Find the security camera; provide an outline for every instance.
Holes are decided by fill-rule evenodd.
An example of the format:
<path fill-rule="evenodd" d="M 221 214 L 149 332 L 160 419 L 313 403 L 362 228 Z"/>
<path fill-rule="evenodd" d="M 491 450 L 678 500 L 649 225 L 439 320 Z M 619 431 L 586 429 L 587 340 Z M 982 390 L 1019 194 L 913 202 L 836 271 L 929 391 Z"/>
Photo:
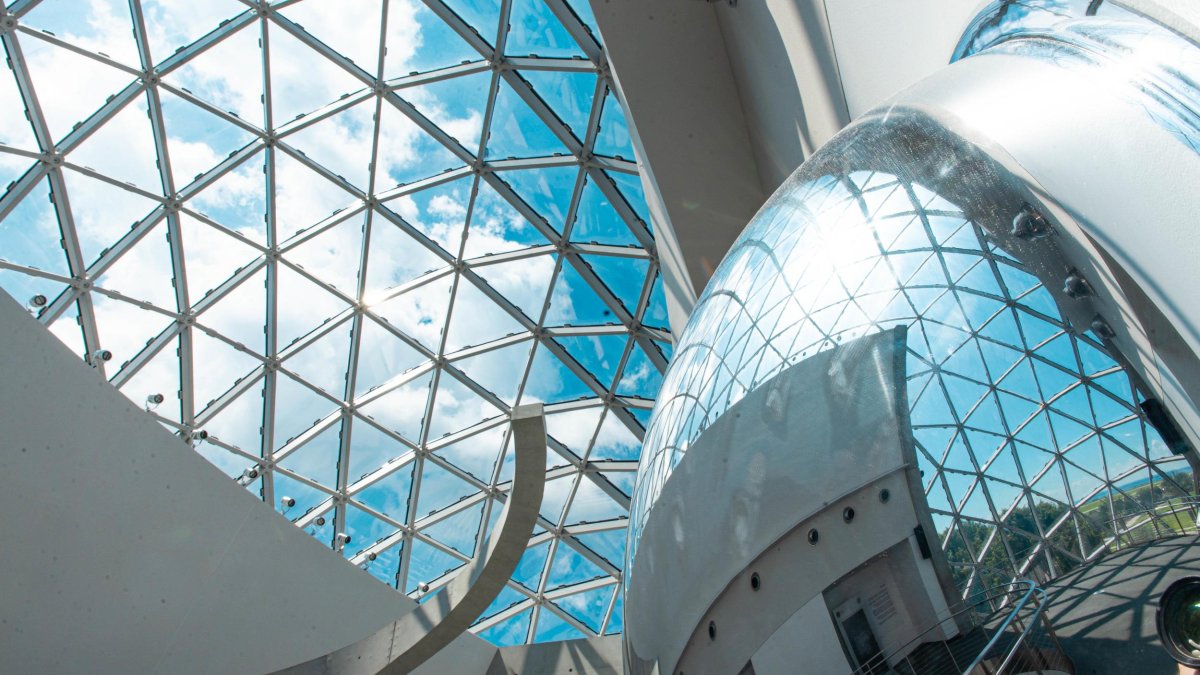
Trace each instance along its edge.
<path fill-rule="evenodd" d="M 112 352 L 106 349 L 99 349 L 91 353 L 91 358 L 93 365 L 95 365 L 101 362 L 109 362 L 112 358 Z"/>
<path fill-rule="evenodd" d="M 338 533 L 335 537 L 336 541 L 342 544 L 349 544 L 352 540 L 352 536 L 348 534 L 344 533 Z"/>
<path fill-rule="evenodd" d="M 280 501 L 282 506 L 285 508 L 290 508 L 295 506 L 296 502 L 295 498 L 288 496 L 283 496 Z"/>
<path fill-rule="evenodd" d="M 48 300 L 46 296 L 41 294 L 36 294 L 29 299 L 28 306 L 32 308 L 39 309 L 44 307 L 48 304 Z"/>
<path fill-rule="evenodd" d="M 425 582 L 421 582 L 418 586 L 418 590 L 423 593 L 429 592 L 429 584 Z"/>
<path fill-rule="evenodd" d="M 194 438 L 202 441 L 207 439 L 209 436 L 208 432 L 204 430 L 200 430 L 194 434 Z"/>
<path fill-rule="evenodd" d="M 323 516 L 319 516 L 315 519 L 314 523 L 318 526 L 323 526 L 326 524 L 326 520 Z"/>
<path fill-rule="evenodd" d="M 367 559 L 372 562 L 376 560 L 377 558 L 377 554 L 373 552 L 372 552 L 368 554 Z"/>
<path fill-rule="evenodd" d="M 146 410 L 148 411 L 152 410 L 165 401 L 165 397 L 160 393 L 153 393 L 146 397 Z"/>

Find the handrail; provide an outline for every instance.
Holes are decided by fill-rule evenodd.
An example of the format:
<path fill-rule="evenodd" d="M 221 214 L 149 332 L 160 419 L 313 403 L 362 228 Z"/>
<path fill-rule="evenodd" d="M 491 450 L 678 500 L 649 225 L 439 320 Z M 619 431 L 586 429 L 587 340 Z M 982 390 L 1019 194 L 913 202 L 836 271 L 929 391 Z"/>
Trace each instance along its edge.
<path fill-rule="evenodd" d="M 1106 546 L 1115 544 L 1117 550 L 1121 549 L 1125 543 L 1122 538 L 1149 524 L 1154 529 L 1153 538 L 1139 539 L 1128 543 L 1139 544 L 1168 536 L 1161 530 L 1166 529 L 1168 533 L 1173 532 L 1166 519 L 1173 516 L 1180 532 L 1199 529 L 1195 519 L 1200 506 L 1200 498 L 1191 496 L 1166 498 L 1143 508 L 1129 511 L 1103 522 L 1111 526 L 1112 538 L 1107 542 Z M 1192 517 L 1193 523 L 1191 527 L 1186 526 L 1179 515 L 1181 511 L 1189 512 Z M 1164 506 L 1169 508 L 1168 514 L 1160 513 Z M 1128 523 L 1132 519 L 1145 518 Z"/>
<path fill-rule="evenodd" d="M 934 622 L 918 635 L 902 645 L 885 653 L 881 652 L 853 671 L 853 675 L 867 675 L 887 666 L 898 654 L 905 654 L 902 660 L 915 672 L 915 668 L 909 659 L 914 648 L 927 643 L 944 643 L 943 639 L 929 640 L 929 635 L 951 621 L 956 621 L 965 614 L 974 613 L 978 614 L 980 605 L 987 603 L 990 611 L 975 622 L 976 626 L 982 625 L 1003 612 L 1007 612 L 1001 624 L 996 628 L 992 637 L 965 669 L 960 667 L 953 651 L 947 648 L 947 654 L 956 672 L 967 675 L 982 663 L 999 643 L 1000 638 L 1014 622 L 1023 610 L 1032 606 L 1032 613 L 1020 633 L 1010 646 L 997 672 L 1002 673 L 1011 663 L 1040 619 L 1057 648 L 1057 640 L 1044 616 L 1046 593 L 1029 580 L 1016 580 L 1009 583 L 982 590 L 956 604 L 958 609 L 948 614 L 939 611 Z"/>

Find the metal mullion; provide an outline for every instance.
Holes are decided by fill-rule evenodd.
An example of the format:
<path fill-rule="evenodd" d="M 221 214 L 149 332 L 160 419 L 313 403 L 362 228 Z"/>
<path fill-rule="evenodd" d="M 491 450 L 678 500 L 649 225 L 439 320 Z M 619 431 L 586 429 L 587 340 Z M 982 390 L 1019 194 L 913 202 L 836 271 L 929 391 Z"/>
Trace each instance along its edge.
<path fill-rule="evenodd" d="M 215 166 L 202 173 L 191 182 L 178 190 L 178 197 L 180 201 L 186 201 L 234 170 L 239 168 L 257 154 L 260 149 L 265 147 L 256 139 L 229 155 Z"/>
<path fill-rule="evenodd" d="M 389 208 L 377 208 L 379 214 L 417 242 L 423 245 L 446 264 L 454 267 L 456 259 L 421 232 L 408 223 L 404 219 Z"/>
<path fill-rule="evenodd" d="M 340 209 L 324 219 L 306 228 L 278 246 L 280 253 L 286 255 L 294 249 L 323 234 L 354 217 L 370 210 L 365 203 L 360 201 L 359 203 Z"/>
<path fill-rule="evenodd" d="M 608 171 L 613 171 L 630 175 L 639 175 L 639 171 L 637 163 L 631 160 L 609 157 L 601 155 L 593 155 L 589 157 L 587 164 L 588 168 L 593 168 Z"/>
<path fill-rule="evenodd" d="M 262 366 L 257 366 L 237 381 L 228 389 L 197 415 L 197 426 L 204 426 L 213 417 L 219 414 L 235 399 L 250 389 L 262 379 L 266 371 Z"/>
<path fill-rule="evenodd" d="M 429 188 L 435 187 L 464 177 L 474 173 L 473 167 L 465 166 L 445 171 L 434 176 L 391 188 L 375 194 L 377 201 L 384 204 L 389 201 L 404 196 Z"/>
<path fill-rule="evenodd" d="M 576 156 L 582 156 L 585 147 L 567 126 L 548 105 L 516 71 L 506 67 L 500 69 L 499 73 L 512 89 L 526 104 L 547 126 L 550 130 L 569 151 Z"/>
<path fill-rule="evenodd" d="M 74 279 L 72 285 L 78 293 L 77 308 L 88 361 L 107 379 L 106 367 L 103 360 L 93 360 L 90 355 L 101 347 L 90 290 L 93 277 L 89 276 L 85 266 L 66 187 L 61 168 L 51 169 L 48 175 L 51 193 L 51 200 L 55 210 L 69 269 Z"/>
<path fill-rule="evenodd" d="M 444 507 L 424 516 L 414 523 L 414 527 L 419 531 L 436 525 L 477 505 L 483 500 L 489 498 L 485 492 L 479 492 Z"/>
<path fill-rule="evenodd" d="M 609 392 L 588 369 L 583 366 L 564 348 L 552 339 L 541 340 L 542 345 L 546 346 L 560 361 L 599 397 L 603 399 L 609 397 Z"/>
<path fill-rule="evenodd" d="M 453 377 L 461 384 L 469 389 L 478 396 L 494 406 L 500 413 L 510 413 L 509 406 L 488 389 L 477 383 L 472 379 L 447 360 L 442 365 L 442 369 Z"/>
<path fill-rule="evenodd" d="M 8 13 L 19 18 L 32 9 L 41 3 L 42 0 L 14 0 L 7 8 Z"/>
<path fill-rule="evenodd" d="M 569 155 L 556 155 L 540 156 L 521 158 L 511 158 L 488 160 L 482 170 L 500 173 L 517 170 L 544 168 L 558 168 L 570 166 L 582 167 L 583 163 L 576 157 Z"/>
<path fill-rule="evenodd" d="M 610 520 L 582 523 L 569 525 L 564 527 L 564 532 L 576 537 L 596 533 L 623 530 L 628 526 L 629 520 L 627 517 L 619 517 Z"/>
<path fill-rule="evenodd" d="M 540 613 L 543 608 L 548 610 L 573 627 L 580 631 L 583 635 L 595 637 L 600 637 L 597 633 L 556 604 L 547 599 L 543 604 L 535 606 L 535 613 Z M 533 642 L 534 623 L 531 619 L 531 630 L 529 642 Z M 586 582 L 578 585 L 585 586 Z"/>
<path fill-rule="evenodd" d="M 176 86 L 169 83 L 160 81 L 157 86 L 220 118 L 226 122 L 262 139 L 264 132 L 262 128 L 248 122 L 230 111 L 226 111 L 207 101 L 197 96 L 185 88 Z"/>
<path fill-rule="evenodd" d="M 347 309 L 325 320 L 319 325 L 294 341 L 278 353 L 278 361 L 284 364 L 298 353 L 346 323 L 353 316 L 353 309 Z"/>
<path fill-rule="evenodd" d="M 546 244 L 495 254 L 487 254 L 463 261 L 472 269 L 521 260 L 556 252 L 558 248 L 551 244 Z"/>
<path fill-rule="evenodd" d="M 393 78 L 384 82 L 387 89 L 397 91 L 408 88 L 430 84 L 460 76 L 475 74 L 492 70 L 492 64 L 485 59 L 418 73 L 414 75 L 410 75 Z"/>
<path fill-rule="evenodd" d="M 563 257 L 567 259 L 581 277 L 613 313 L 622 324 L 629 325 L 633 323 L 633 315 L 628 311 L 619 297 L 608 287 L 594 270 L 577 254 L 567 253 Z"/>
<path fill-rule="evenodd" d="M 38 146 L 45 153 L 52 153 L 55 148 L 54 142 L 49 130 L 22 50 L 17 35 L 13 30 L 0 33 L 0 40 L 6 51 L 13 74 Z M 5 214 L 0 213 L 0 218 Z"/>
<path fill-rule="evenodd" d="M 347 496 L 352 497 L 371 487 L 409 465 L 415 466 L 416 450 L 409 444 L 403 444 L 407 452 L 383 464 L 379 468 L 349 484 L 347 488 Z M 356 421 L 361 422 L 363 418 L 359 417 Z"/>
<path fill-rule="evenodd" d="M 277 207 L 276 144 L 274 140 L 273 97 L 271 82 L 269 24 L 265 17 L 257 14 L 259 26 L 260 61 L 262 78 L 263 127 L 268 136 L 267 147 L 263 155 L 263 168 L 265 183 L 264 216 L 268 253 L 264 260 L 265 280 L 264 354 L 272 360 L 265 369 L 263 391 L 261 455 L 274 468 L 275 420 L 278 372 L 276 368 L 278 333 L 278 274 Z M 263 499 L 275 508 L 274 475 L 273 470 L 265 473 L 263 484 Z"/>
<path fill-rule="evenodd" d="M 303 113 L 278 127 L 276 133 L 278 138 L 284 138 L 304 130 L 320 122 L 347 110 L 375 96 L 375 94 L 369 87 L 342 95 L 339 99 L 307 113 Z"/>
<path fill-rule="evenodd" d="M 571 252 L 581 255 L 603 255 L 611 257 L 617 257 L 647 260 L 653 260 L 654 257 L 650 250 L 644 247 L 593 243 L 570 243 Z"/>
<path fill-rule="evenodd" d="M 389 525 L 397 527 L 397 531 L 373 543 L 348 559 L 352 564 L 359 565 L 369 561 L 369 554 L 379 554 L 398 544 L 402 543 L 407 533 L 404 526 L 394 526 L 395 521 L 365 506 L 358 502 L 354 502 L 354 506 L 358 508 Z"/>
<path fill-rule="evenodd" d="M 372 87 L 376 79 L 361 67 L 307 31 L 303 27 L 277 11 L 278 8 L 273 7 L 267 10 L 266 15 L 271 21 L 305 44 L 328 60 L 344 70 L 353 77 L 364 83 L 364 87 Z"/>
<path fill-rule="evenodd" d="M 140 95 L 146 88 L 144 83 L 139 80 L 130 83 L 122 90 L 108 99 L 99 109 L 82 122 L 75 126 L 57 143 L 58 153 L 67 154 L 77 147 Z"/>
<path fill-rule="evenodd" d="M 388 321 L 373 313 L 369 308 L 384 304 L 402 295 L 437 281 L 454 273 L 452 265 L 438 269 L 432 270 L 406 282 L 384 289 L 363 303 L 365 312 L 384 324 L 391 325 Z M 424 354 L 433 354 L 423 346 L 418 349 Z M 396 329 L 392 330 L 398 335 L 404 335 Z"/>
<path fill-rule="evenodd" d="M 273 463 L 277 464 L 301 449 L 316 437 L 331 428 L 339 421 L 343 411 L 339 406 L 338 408 L 315 421 L 287 442 L 277 452 Z"/>
<path fill-rule="evenodd" d="M 474 633 L 478 634 L 504 621 L 517 616 L 534 605 L 536 601 L 529 593 L 528 589 L 521 588 L 526 595 L 526 598 L 499 612 L 478 622 L 469 629 Z M 510 583 L 509 588 L 514 587 Z"/>
<path fill-rule="evenodd" d="M 548 327 L 543 330 L 546 335 L 552 337 L 578 337 L 624 335 L 630 335 L 627 327 L 620 324 L 611 323 L 603 325 L 585 325 L 579 326 L 569 325 Z"/>
<path fill-rule="evenodd" d="M 248 9 L 226 20 L 208 33 L 170 55 L 158 61 L 155 71 L 161 76 L 165 76 L 203 53 L 253 21 L 259 14 L 253 9 Z M 134 2 L 139 0 L 130 0 Z"/>
<path fill-rule="evenodd" d="M 620 582 L 617 579 L 612 577 L 605 578 L 601 577 L 569 586 L 552 590 L 546 593 L 544 597 L 550 601 L 558 600 L 579 593 L 616 585 Z M 593 632 L 589 628 L 587 632 Z"/>
<path fill-rule="evenodd" d="M 459 276 L 468 279 L 476 289 L 489 297 L 524 328 L 532 332 L 536 329 L 536 324 L 527 317 L 522 310 L 493 288 L 470 268 L 463 268 Z"/>
<path fill-rule="evenodd" d="M 540 618 L 540 610 L 546 601 L 544 595 L 549 573 L 557 553 L 557 548 L 559 544 L 559 539 L 555 537 L 550 540 L 545 561 L 538 578 L 535 601 L 531 611 L 530 620 L 525 641 L 530 643 L 534 642 L 536 627 Z"/>
<path fill-rule="evenodd" d="M 599 64 L 606 62 L 604 49 L 564 0 L 546 0 L 546 5 L 592 62 Z"/>
<path fill-rule="evenodd" d="M 403 386 L 436 369 L 434 363 L 426 362 L 394 376 L 385 382 L 366 392 L 355 400 L 355 408 L 362 408 Z"/>
<path fill-rule="evenodd" d="M 330 182 L 339 187 L 354 199 L 364 199 L 364 194 L 344 178 L 324 166 L 314 161 L 302 152 L 288 145 L 280 140 L 274 142 L 275 148 L 284 152 Z"/>
<path fill-rule="evenodd" d="M 481 344 L 464 348 L 445 356 L 448 362 L 453 363 L 511 346 L 530 340 L 532 336 L 526 333 L 516 333 Z M 0 265 L 4 265 L 1 260 Z"/>
<path fill-rule="evenodd" d="M 63 276 L 36 268 L 9 262 L 0 258 L 0 269 L 6 269 L 27 275 L 45 279 L 66 285 L 71 285 L 72 278 Z M 140 301 L 132 301 L 135 305 Z M 113 293 L 109 291 L 106 293 Z"/>
<path fill-rule="evenodd" d="M 603 406 L 603 400 L 600 398 L 586 398 L 563 402 L 544 405 L 545 414 L 548 415 L 558 413 L 589 409 Z"/>
<path fill-rule="evenodd" d="M 259 458 L 247 453 L 239 447 L 223 441 L 218 437 L 211 437 L 204 442 L 218 447 L 249 462 L 260 462 Z M 179 431 L 183 433 L 187 432 L 187 427 L 180 427 Z M 147 411 L 152 414 L 154 411 Z"/>
<path fill-rule="evenodd" d="M 422 452 L 417 451 L 413 464 L 413 472 L 407 504 L 406 513 L 406 532 L 402 549 L 396 578 L 397 582 L 397 589 L 403 592 L 407 585 L 408 576 L 411 568 L 412 552 L 416 537 L 416 530 L 414 526 L 416 518 L 416 512 L 423 473 L 424 459 Z M 427 399 L 432 397 L 433 390 L 432 386 Z"/>
<path fill-rule="evenodd" d="M 567 241 L 566 237 L 559 234 L 542 215 L 531 207 L 505 182 L 493 172 L 485 171 L 480 174 L 480 178 L 488 183 L 498 195 L 506 201 L 523 217 L 531 224 L 550 242 Z"/>
<path fill-rule="evenodd" d="M 614 398 L 624 407 L 641 410 L 652 410 L 655 402 L 654 399 L 650 399 L 634 396 L 623 396 L 619 395 Z"/>
<path fill-rule="evenodd" d="M 158 202 L 162 202 L 162 195 L 150 192 L 136 186 L 131 183 L 124 182 L 101 173 L 90 167 L 73 163 L 68 160 L 63 162 L 63 166 L 84 175 L 130 193 L 151 201 Z"/>
<path fill-rule="evenodd" d="M 611 563 L 598 554 L 593 551 L 566 531 L 568 527 L 564 526 L 561 541 L 566 544 L 578 554 L 591 562 L 611 577 L 609 583 L 616 583 L 616 578 L 620 576 L 621 571 Z M 568 587 L 572 589 L 568 595 L 578 591 L 582 585 L 581 584 Z"/>
<path fill-rule="evenodd" d="M 296 274 L 302 276 L 324 291 L 340 300 L 343 304 L 350 305 L 349 311 L 357 304 L 356 300 L 341 290 L 334 287 L 315 276 L 306 269 L 288 259 L 282 257 L 277 259 L 276 264 L 281 264 Z M 349 310 L 340 310 L 339 315 L 344 313 Z"/>
<path fill-rule="evenodd" d="M 505 56 L 505 62 L 517 70 L 536 71 L 575 72 L 600 73 L 600 69 L 596 64 L 588 60 L 568 57 L 520 56 Z"/>
<path fill-rule="evenodd" d="M 601 621 L 600 625 L 599 634 L 604 636 L 613 615 L 618 597 L 620 597 L 622 590 L 621 584 L 623 583 L 623 577 L 616 586 Z"/>
<path fill-rule="evenodd" d="M 125 72 L 135 78 L 140 78 L 143 72 L 119 62 L 105 55 L 85 49 L 74 44 L 65 41 L 48 31 L 29 27 L 22 24 L 17 26 L 16 30 L 22 33 L 58 47 L 75 53 L 109 67 Z"/>
<path fill-rule="evenodd" d="M 220 284 L 205 295 L 192 306 L 192 315 L 199 317 L 213 305 L 225 298 L 239 286 L 269 264 L 265 258 L 259 257 L 249 262 Z"/>

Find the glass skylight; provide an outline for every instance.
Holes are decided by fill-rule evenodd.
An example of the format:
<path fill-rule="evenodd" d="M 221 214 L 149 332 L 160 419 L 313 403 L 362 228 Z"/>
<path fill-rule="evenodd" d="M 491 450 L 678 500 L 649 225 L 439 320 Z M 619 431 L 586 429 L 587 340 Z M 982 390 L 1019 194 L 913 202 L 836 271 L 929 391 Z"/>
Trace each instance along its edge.
<path fill-rule="evenodd" d="M 545 402 L 551 439 L 543 515 L 518 572 L 475 630 L 499 645 L 618 632 L 627 509 L 645 424 L 667 362 L 669 336 L 652 236 L 622 107 L 586 2 L 575 0 L 312 0 L 263 3 L 234 1 L 17 0 L 0 17 L 0 32 L 9 64 L 0 77 L 0 285 L 131 399 L 236 480 L 366 572 L 416 598 L 435 592 L 477 551 L 497 517 L 513 471 L 506 413 L 519 403 Z"/>

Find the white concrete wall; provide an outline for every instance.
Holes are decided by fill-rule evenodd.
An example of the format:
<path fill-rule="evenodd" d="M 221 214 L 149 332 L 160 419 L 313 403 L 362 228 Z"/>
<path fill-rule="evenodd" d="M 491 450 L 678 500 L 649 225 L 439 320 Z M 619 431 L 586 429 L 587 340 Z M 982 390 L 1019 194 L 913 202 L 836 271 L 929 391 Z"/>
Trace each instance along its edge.
<path fill-rule="evenodd" d="M 7 295 L 0 296 L 0 514 L 0 673 L 263 673 L 311 659 L 361 638 L 412 609 L 415 603 L 349 565 L 236 484 L 152 420 L 83 363 Z M 469 634 L 421 669 L 427 673 L 483 673 L 496 650 Z"/>

